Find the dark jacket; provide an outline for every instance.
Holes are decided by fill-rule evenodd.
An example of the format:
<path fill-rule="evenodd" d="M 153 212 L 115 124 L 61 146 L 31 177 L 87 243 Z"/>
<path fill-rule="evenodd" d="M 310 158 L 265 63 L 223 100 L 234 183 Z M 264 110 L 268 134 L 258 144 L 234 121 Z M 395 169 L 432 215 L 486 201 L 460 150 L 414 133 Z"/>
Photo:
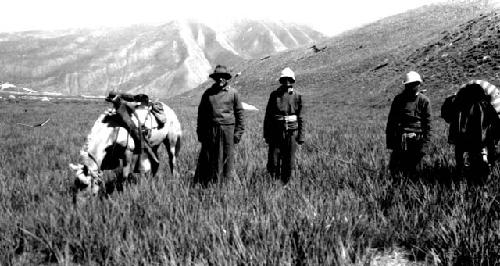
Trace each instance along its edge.
<path fill-rule="evenodd" d="M 264 122 L 264 137 L 267 143 L 273 142 L 274 138 L 274 134 L 279 134 L 285 130 L 297 130 L 297 142 L 304 142 L 304 122 L 303 113 L 304 113 L 302 101 L 302 96 L 296 92 L 289 94 L 286 88 L 281 87 L 271 93 L 266 109 L 266 112 Z M 296 121 L 288 122 L 281 120 L 283 116 L 289 116 L 291 115 L 296 115 L 297 117 Z"/>
<path fill-rule="evenodd" d="M 202 96 L 198 109 L 197 132 L 198 140 L 202 140 L 204 135 L 213 125 L 235 125 L 234 137 L 238 142 L 244 132 L 244 111 L 240 100 L 236 90 L 228 86 L 221 89 L 213 86 L 206 90 Z"/>
<path fill-rule="evenodd" d="M 431 118 L 432 114 L 430 101 L 427 96 L 421 93 L 413 95 L 403 92 L 395 97 L 390 110 L 386 130 L 386 135 L 387 147 L 393 150 L 400 146 L 401 136 L 404 133 L 416 133 L 421 136 L 423 145 L 425 146 L 429 143 L 431 136 Z"/>

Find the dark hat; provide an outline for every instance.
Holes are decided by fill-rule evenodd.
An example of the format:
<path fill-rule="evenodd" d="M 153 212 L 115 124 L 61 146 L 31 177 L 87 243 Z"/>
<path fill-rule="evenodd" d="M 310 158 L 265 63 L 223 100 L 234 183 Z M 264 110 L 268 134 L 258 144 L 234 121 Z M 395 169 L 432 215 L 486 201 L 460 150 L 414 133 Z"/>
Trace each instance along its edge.
<path fill-rule="evenodd" d="M 226 67 L 226 66 L 221 65 L 217 65 L 213 73 L 209 75 L 209 77 L 214 79 L 217 77 L 222 77 L 227 80 L 231 79 L 232 76 L 231 75 L 228 71 Z"/>

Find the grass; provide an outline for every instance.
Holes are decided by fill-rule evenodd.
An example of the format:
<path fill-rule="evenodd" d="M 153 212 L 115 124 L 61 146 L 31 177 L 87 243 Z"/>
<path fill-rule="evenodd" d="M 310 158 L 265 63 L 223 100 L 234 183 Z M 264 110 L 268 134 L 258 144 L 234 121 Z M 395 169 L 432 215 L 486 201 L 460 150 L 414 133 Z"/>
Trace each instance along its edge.
<path fill-rule="evenodd" d="M 417 181 L 402 177 L 391 179 L 387 172 L 388 153 L 385 147 L 384 127 L 388 109 L 354 109 L 349 106 L 308 105 L 306 142 L 298 152 L 298 167 L 292 182 L 286 186 L 268 178 L 265 172 L 266 146 L 262 138 L 263 111 L 247 113 L 247 130 L 236 154 L 237 171 L 242 184 L 233 183 L 201 189 L 190 185 L 199 147 L 195 137 L 196 108 L 171 101 L 170 105 L 179 116 L 184 131 L 183 146 L 179 160 L 180 179 L 168 175 L 166 153 L 162 148 L 160 158 L 164 162 L 157 178 L 140 178 L 138 183 L 130 185 L 121 193 L 113 193 L 108 200 L 94 199 L 77 209 L 73 208 L 69 188 L 72 182 L 72 175 L 67 165 L 78 160 L 78 153 L 94 120 L 107 106 L 103 103 L 81 102 L 60 103 L 14 102 L 3 101 L 0 107 L 0 145 L 2 152 L 0 156 L 0 264 L 9 265 L 67 263 L 90 265 L 253 265 L 327 265 L 364 264 L 375 260 L 376 254 L 402 249 L 407 258 L 421 264 L 439 262 L 446 265 L 492 265 L 500 263 L 499 253 L 500 234 L 498 169 L 494 174 L 493 180 L 485 186 L 473 186 L 454 176 L 451 149 L 446 142 L 445 125 L 437 118 L 432 155 L 428 158 L 429 168 Z M 52 119 L 45 127 L 34 129 L 19 126 L 14 123 L 36 123 L 48 117 Z"/>
<path fill-rule="evenodd" d="M 241 181 L 202 189 L 190 185 L 199 150 L 195 134 L 196 108 L 200 96 L 195 93 L 168 101 L 180 118 L 184 133 L 182 149 L 179 160 L 179 179 L 168 174 L 166 152 L 160 151 L 161 166 L 158 177 L 141 179 L 105 200 L 94 199 L 77 209 L 73 208 L 70 188 L 74 179 L 67 164 L 78 161 L 79 152 L 92 125 L 99 114 L 108 107 L 105 103 L 76 101 L 59 101 L 44 103 L 29 101 L 2 101 L 0 107 L 0 265 L 52 264 L 115 265 L 262 265 L 363 265 L 378 262 L 381 255 L 402 253 L 406 263 L 456 265 L 500 265 L 499 169 L 495 167 L 491 182 L 483 186 L 472 185 L 455 175 L 452 148 L 446 141 L 447 128 L 443 121 L 435 116 L 431 155 L 426 159 L 427 168 L 417 180 L 404 177 L 391 178 L 387 170 L 389 153 L 386 149 L 384 132 L 389 102 L 384 97 L 395 94 L 392 87 L 406 70 L 401 62 L 418 47 L 441 39 L 443 29 L 455 31 L 459 24 L 475 15 L 475 10 L 442 8 L 432 13 L 433 6 L 375 23 L 319 44 L 328 46 L 324 52 L 314 53 L 308 48 L 295 49 L 263 60 L 252 60 L 242 68 L 242 76 L 233 80 L 244 101 L 255 105 L 262 110 L 268 95 L 277 85 L 276 76 L 287 65 L 297 72 L 297 86 L 306 101 L 306 143 L 299 149 L 297 168 L 292 182 L 286 186 L 268 177 L 265 171 L 267 148 L 262 138 L 263 111 L 247 113 L 247 130 L 236 151 L 236 165 Z M 51 117 L 47 126 L 34 129 L 20 126 L 15 123 L 35 124 Z M 439 102 L 439 95 L 430 90 L 432 102 Z M 390 64 L 373 72 L 386 58 Z"/>

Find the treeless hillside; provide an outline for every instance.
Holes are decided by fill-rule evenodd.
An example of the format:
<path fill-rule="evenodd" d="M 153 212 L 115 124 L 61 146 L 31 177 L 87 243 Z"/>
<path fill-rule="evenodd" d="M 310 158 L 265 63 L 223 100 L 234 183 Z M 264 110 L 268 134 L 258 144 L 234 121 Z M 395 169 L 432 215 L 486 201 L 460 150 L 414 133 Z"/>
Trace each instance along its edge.
<path fill-rule="evenodd" d="M 415 70 L 420 71 L 429 82 L 429 92 L 437 85 L 430 80 L 437 80 L 442 76 L 446 76 L 447 62 L 456 57 L 462 58 L 455 64 L 460 65 L 469 58 L 465 54 L 451 53 L 445 56 L 438 52 L 469 45 L 464 36 L 470 36 L 470 48 L 462 48 L 470 51 L 481 61 L 483 57 L 480 48 L 486 44 L 493 49 L 496 27 L 492 25 L 487 27 L 488 21 L 492 21 L 497 16 L 480 14 L 487 11 L 474 6 L 454 5 L 432 5 L 413 10 L 383 19 L 371 24 L 349 31 L 330 39 L 316 43 L 315 47 L 309 46 L 287 51 L 267 57 L 247 61 L 242 65 L 233 66 L 233 73 L 241 72 L 240 76 L 232 80 L 233 86 L 237 87 L 245 98 L 262 108 L 269 92 L 278 86 L 277 78 L 284 67 L 290 67 L 295 71 L 297 78 L 296 87 L 313 102 L 329 102 L 350 104 L 354 103 L 385 104 L 401 89 L 401 81 L 405 72 Z M 199 89 L 183 95 L 197 101 L 199 95 L 211 82 L 203 84 Z M 495 55 L 490 55 L 488 63 L 484 66 L 494 67 Z M 456 82 L 463 82 L 457 78 L 465 68 L 456 68 L 457 74 L 453 74 Z M 439 67 L 428 62 L 441 61 Z M 486 43 L 484 38 L 489 38 L 490 42 Z M 457 43 L 450 46 L 450 42 Z M 485 31 L 486 27 L 492 29 Z M 461 40 L 461 44 L 455 42 Z"/>
<path fill-rule="evenodd" d="M 408 56 L 405 61 L 398 66 L 402 69 L 409 68 L 417 69 L 423 74 L 428 94 L 437 99 L 443 100 L 443 97 L 456 91 L 457 87 L 471 79 L 483 79 L 499 86 L 500 79 L 499 75 L 500 67 L 500 54 L 498 41 L 500 36 L 500 16 L 495 12 L 490 12 L 476 17 L 466 22 L 451 30 L 442 32 L 439 39 L 428 44 L 418 49 Z"/>

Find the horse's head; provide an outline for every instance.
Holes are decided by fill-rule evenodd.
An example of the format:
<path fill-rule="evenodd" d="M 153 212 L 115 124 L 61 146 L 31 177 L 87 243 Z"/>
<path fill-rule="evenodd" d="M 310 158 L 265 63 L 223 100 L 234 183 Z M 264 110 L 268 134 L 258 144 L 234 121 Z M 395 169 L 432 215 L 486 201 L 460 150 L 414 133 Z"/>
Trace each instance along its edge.
<path fill-rule="evenodd" d="M 75 174 L 74 188 L 76 193 L 83 191 L 87 192 L 92 195 L 97 195 L 99 191 L 99 188 L 102 182 L 101 177 L 101 173 L 96 162 L 90 158 L 87 152 L 81 151 L 80 153 L 83 163 L 74 164 L 70 162 L 69 166 Z"/>

